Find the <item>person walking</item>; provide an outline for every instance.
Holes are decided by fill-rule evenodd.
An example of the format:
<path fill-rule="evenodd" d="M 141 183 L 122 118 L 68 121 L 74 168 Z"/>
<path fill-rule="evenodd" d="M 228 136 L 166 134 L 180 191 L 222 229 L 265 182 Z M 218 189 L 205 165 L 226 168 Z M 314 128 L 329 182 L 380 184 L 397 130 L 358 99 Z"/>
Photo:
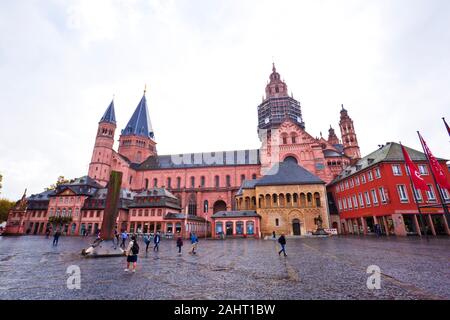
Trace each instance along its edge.
<path fill-rule="evenodd" d="M 180 234 L 178 232 L 178 236 L 176 241 L 176 245 L 178 248 L 178 253 L 181 254 L 181 249 L 183 245 L 183 240 Z"/>
<path fill-rule="evenodd" d="M 286 239 L 283 233 L 279 238 L 278 241 L 281 247 L 281 250 L 278 252 L 280 256 L 281 252 L 283 252 L 285 257 L 287 256 L 285 249 L 286 243 Z"/>
<path fill-rule="evenodd" d="M 120 235 L 116 227 L 114 230 L 114 235 L 113 242 L 115 247 L 119 245 L 120 243 Z"/>
<path fill-rule="evenodd" d="M 126 244 L 126 239 L 128 238 L 128 234 L 127 234 L 126 230 L 124 230 L 121 235 L 122 243 L 121 241 L 120 247 L 124 249 L 125 249 L 126 245 L 125 242 Z"/>
<path fill-rule="evenodd" d="M 143 240 L 146 245 L 146 254 L 148 251 L 149 245 L 151 241 L 150 242 L 150 238 L 148 234 L 145 234 Z"/>
<path fill-rule="evenodd" d="M 127 258 L 127 268 L 123 271 L 128 272 L 130 269 L 130 265 L 132 265 L 132 272 L 136 271 L 137 260 L 139 251 L 139 246 L 136 238 L 133 234 L 133 236 L 131 236 L 131 240 L 128 245 L 126 252 Z"/>
<path fill-rule="evenodd" d="M 154 246 L 153 250 L 155 251 L 159 251 L 159 244 L 161 239 L 159 231 L 158 231 L 154 237 Z"/>
<path fill-rule="evenodd" d="M 197 246 L 199 241 L 196 235 L 194 234 L 196 233 L 191 233 L 190 239 L 191 241 L 191 252 L 192 254 L 196 254 L 196 252 Z"/>
<path fill-rule="evenodd" d="M 276 239 L 276 234 L 274 230 L 272 233 L 272 238 L 275 239 Z"/>
<path fill-rule="evenodd" d="M 53 242 L 53 246 L 57 246 L 58 244 L 59 238 L 61 234 L 62 233 L 58 230 L 56 230 L 55 234 L 54 232 Z"/>

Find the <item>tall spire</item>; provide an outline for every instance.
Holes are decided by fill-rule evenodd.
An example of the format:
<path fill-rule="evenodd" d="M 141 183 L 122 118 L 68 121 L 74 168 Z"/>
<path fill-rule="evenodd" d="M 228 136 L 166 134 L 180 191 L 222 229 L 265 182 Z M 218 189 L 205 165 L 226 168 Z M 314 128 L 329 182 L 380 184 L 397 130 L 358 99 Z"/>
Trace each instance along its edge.
<path fill-rule="evenodd" d="M 145 87 L 144 93 L 138 105 L 128 123 L 122 131 L 122 135 L 137 135 L 153 139 L 154 135 L 149 115 L 145 93 L 147 92 Z"/>
<path fill-rule="evenodd" d="M 116 123 L 114 107 L 114 97 L 113 99 L 108 107 L 105 112 L 100 121 L 101 122 Z"/>

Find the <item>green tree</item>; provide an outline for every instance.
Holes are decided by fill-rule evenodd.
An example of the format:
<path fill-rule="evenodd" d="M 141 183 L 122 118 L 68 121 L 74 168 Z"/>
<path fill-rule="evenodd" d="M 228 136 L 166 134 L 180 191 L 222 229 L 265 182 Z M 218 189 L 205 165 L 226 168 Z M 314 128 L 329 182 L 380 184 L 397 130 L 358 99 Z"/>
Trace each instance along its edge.
<path fill-rule="evenodd" d="M 9 210 L 14 206 L 15 202 L 5 199 L 0 199 L 0 223 L 7 220 Z"/>
<path fill-rule="evenodd" d="M 59 176 L 56 183 L 51 185 L 50 187 L 44 189 L 47 191 L 56 189 L 59 185 L 68 183 L 71 181 L 64 178 L 66 177 L 62 176 Z"/>

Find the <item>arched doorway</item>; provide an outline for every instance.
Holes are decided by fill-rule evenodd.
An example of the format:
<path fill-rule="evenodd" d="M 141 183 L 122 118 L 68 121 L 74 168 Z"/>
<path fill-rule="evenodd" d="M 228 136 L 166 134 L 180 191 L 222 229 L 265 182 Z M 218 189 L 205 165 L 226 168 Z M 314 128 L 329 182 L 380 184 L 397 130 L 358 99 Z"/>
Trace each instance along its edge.
<path fill-rule="evenodd" d="M 298 164 L 298 162 L 296 158 L 292 156 L 286 156 L 288 157 L 284 158 L 284 162 L 288 162 Z"/>
<path fill-rule="evenodd" d="M 297 236 L 301 235 L 300 220 L 298 219 L 294 219 L 292 222 L 293 231 L 293 235 L 297 235 Z"/>
<path fill-rule="evenodd" d="M 227 206 L 225 202 L 223 200 L 219 200 L 215 202 L 213 208 L 213 213 L 215 213 L 221 211 L 225 211 L 227 210 Z"/>

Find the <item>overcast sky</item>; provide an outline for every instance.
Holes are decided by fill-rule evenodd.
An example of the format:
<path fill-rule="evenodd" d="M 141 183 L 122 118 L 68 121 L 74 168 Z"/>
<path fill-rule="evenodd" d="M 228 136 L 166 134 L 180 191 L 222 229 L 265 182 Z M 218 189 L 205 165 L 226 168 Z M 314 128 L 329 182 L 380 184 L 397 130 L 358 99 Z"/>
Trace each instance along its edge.
<path fill-rule="evenodd" d="M 2 197 L 17 199 L 27 187 L 28 194 L 40 192 L 60 175 L 71 178 L 87 174 L 98 122 L 114 95 L 117 121 L 116 140 L 141 98 L 145 83 L 148 87 L 147 96 L 159 154 L 258 148 L 257 111 L 273 61 L 289 89 L 300 102 L 307 131 L 314 136 L 326 135 L 330 124 L 338 131 L 340 105 L 344 104 L 354 122 L 363 156 L 387 141 L 399 141 L 415 149 L 421 149 L 415 130 L 420 130 L 435 155 L 450 159 L 449 140 L 441 119 L 444 115 L 450 122 L 450 0 L 344 0 L 276 1 L 214 0 L 84 1 L 2 0 L 0 4 L 0 172 L 3 176 Z"/>

